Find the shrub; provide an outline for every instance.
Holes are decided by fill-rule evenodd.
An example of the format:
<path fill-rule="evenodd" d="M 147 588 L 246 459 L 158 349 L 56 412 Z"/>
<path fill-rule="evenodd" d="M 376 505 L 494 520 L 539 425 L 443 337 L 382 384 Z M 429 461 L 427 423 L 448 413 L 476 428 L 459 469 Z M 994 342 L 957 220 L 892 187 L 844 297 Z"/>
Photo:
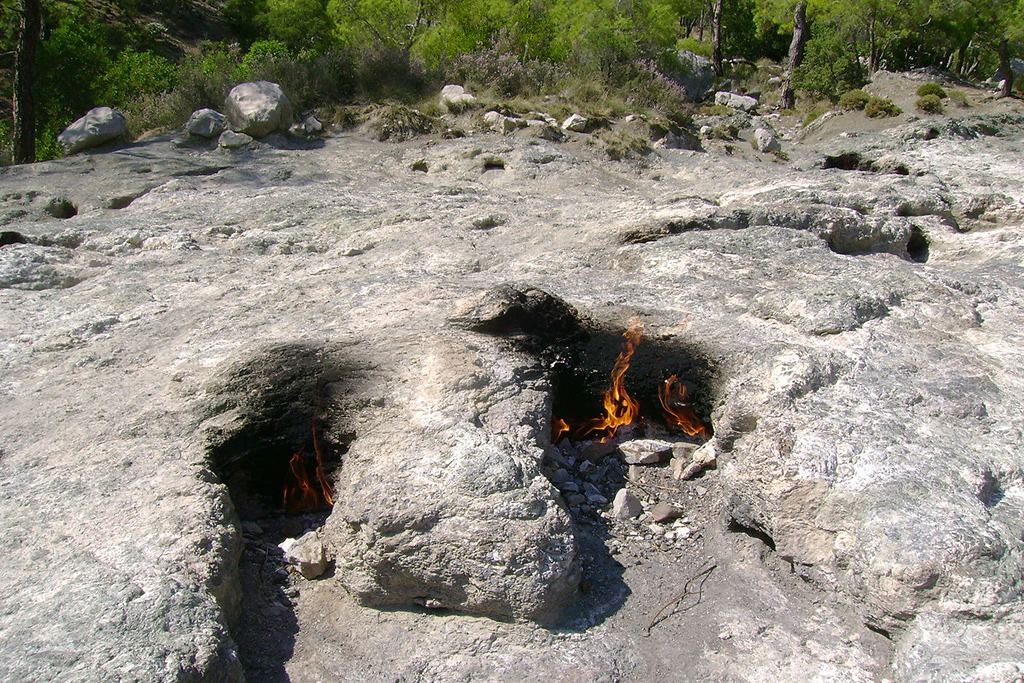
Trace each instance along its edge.
<path fill-rule="evenodd" d="M 962 107 L 969 107 L 970 105 L 967 95 L 963 90 L 951 90 L 948 94 L 949 98 L 958 105 Z"/>
<path fill-rule="evenodd" d="M 938 95 L 934 94 L 927 94 L 917 100 L 916 107 L 920 111 L 931 114 L 937 114 L 942 113 L 943 109 L 942 102 Z"/>
<path fill-rule="evenodd" d="M 930 95 L 936 96 L 940 99 L 944 98 L 948 95 L 946 93 L 940 84 L 932 82 L 923 84 L 917 89 L 916 94 L 919 97 L 923 98 Z"/>
<path fill-rule="evenodd" d="M 812 123 L 830 110 L 828 106 L 824 104 L 818 104 L 811 108 L 811 109 L 804 118 L 803 124 L 804 128 Z"/>
<path fill-rule="evenodd" d="M 865 82 L 856 56 L 851 50 L 850 44 L 837 32 L 828 32 L 808 41 L 804 60 L 794 72 L 793 80 L 796 87 L 805 91 L 813 97 L 837 102 L 840 93 L 862 86 Z"/>
<path fill-rule="evenodd" d="M 868 117 L 875 118 L 883 118 L 897 116 L 903 111 L 890 100 L 885 98 L 872 97 L 865 106 L 865 112 Z"/>
<path fill-rule="evenodd" d="M 862 89 L 855 89 L 848 91 L 841 96 L 838 103 L 840 108 L 848 110 L 863 110 L 871 98 L 871 95 Z"/>

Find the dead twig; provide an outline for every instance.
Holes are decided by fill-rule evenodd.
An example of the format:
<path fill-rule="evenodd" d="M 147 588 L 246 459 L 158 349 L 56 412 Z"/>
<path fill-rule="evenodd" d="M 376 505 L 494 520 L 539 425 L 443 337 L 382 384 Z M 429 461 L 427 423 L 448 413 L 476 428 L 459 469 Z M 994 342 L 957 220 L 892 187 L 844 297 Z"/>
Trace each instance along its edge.
<path fill-rule="evenodd" d="M 698 597 L 697 603 L 694 603 L 691 607 L 699 604 L 704 582 L 718 565 L 713 563 L 704 567 L 688 579 L 684 585 L 682 591 L 665 603 L 654 615 L 646 628 L 645 636 L 649 636 L 652 628 L 657 624 L 666 610 L 672 606 L 677 604 L 688 595 L 690 595 L 690 586 L 695 580 L 700 579 L 699 584 L 695 593 Z"/>

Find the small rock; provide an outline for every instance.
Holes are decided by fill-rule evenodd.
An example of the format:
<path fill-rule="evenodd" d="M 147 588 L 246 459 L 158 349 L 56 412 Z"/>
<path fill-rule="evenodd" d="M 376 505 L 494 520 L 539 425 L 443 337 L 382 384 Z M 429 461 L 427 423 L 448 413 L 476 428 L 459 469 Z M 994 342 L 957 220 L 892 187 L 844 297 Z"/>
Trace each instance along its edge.
<path fill-rule="evenodd" d="M 694 451 L 691 461 L 684 466 L 682 458 L 673 462 L 673 478 L 686 480 L 691 479 L 704 469 L 709 467 L 713 467 L 717 464 L 715 446 L 709 441 Z"/>
<path fill-rule="evenodd" d="M 261 526 L 254 521 L 243 521 L 241 525 L 243 533 L 250 536 L 258 536 L 263 534 L 263 530 Z"/>
<path fill-rule="evenodd" d="M 230 130 L 225 130 L 220 136 L 218 140 L 218 146 L 227 149 L 239 149 L 250 145 L 254 140 L 252 136 L 244 133 L 240 133 Z"/>
<path fill-rule="evenodd" d="M 570 478 L 568 471 L 563 468 L 559 468 L 551 475 L 551 481 L 557 486 L 561 486 L 569 482 Z"/>
<path fill-rule="evenodd" d="M 562 129 L 573 132 L 577 132 L 581 133 L 586 132 L 589 125 L 589 120 L 581 115 L 577 114 L 572 114 L 564 120 L 561 125 Z"/>
<path fill-rule="evenodd" d="M 311 531 L 296 540 L 288 539 L 280 545 L 285 554 L 286 559 L 290 562 L 298 565 L 298 569 L 304 578 L 311 580 L 321 576 L 326 570 L 328 563 L 324 546 L 317 531 Z"/>
<path fill-rule="evenodd" d="M 577 483 L 572 481 L 567 481 L 561 486 L 562 490 L 567 492 L 578 493 L 580 489 Z"/>
<path fill-rule="evenodd" d="M 579 474 L 585 474 L 591 470 L 595 470 L 597 466 L 593 462 L 589 461 L 585 461 L 580 464 L 579 469 Z"/>
<path fill-rule="evenodd" d="M 656 464 L 673 453 L 672 444 L 664 441 L 649 439 L 638 439 L 620 444 L 619 449 L 622 453 L 626 464 Z"/>
<path fill-rule="evenodd" d="M 613 440 L 603 442 L 599 441 L 586 441 L 579 444 L 578 449 L 579 454 L 582 458 L 587 459 L 594 460 L 602 458 L 610 454 L 616 450 L 617 445 Z"/>
<path fill-rule="evenodd" d="M 586 502 L 586 497 L 578 493 L 573 493 L 566 497 L 567 503 L 571 506 L 578 506 Z"/>
<path fill-rule="evenodd" d="M 227 123 L 227 119 L 224 115 L 212 109 L 204 108 L 193 112 L 185 126 L 186 130 L 189 134 L 209 139 L 219 136 L 225 130 Z"/>
<path fill-rule="evenodd" d="M 309 115 L 301 122 L 296 122 L 289 127 L 289 133 L 298 137 L 312 137 L 319 133 L 323 130 L 323 126 L 321 122 L 313 116 Z"/>
<path fill-rule="evenodd" d="M 650 516 L 654 522 L 661 523 L 676 519 L 682 516 L 683 511 L 674 505 L 664 502 L 658 502 L 650 511 Z"/>
<path fill-rule="evenodd" d="M 643 510 L 642 504 L 638 498 L 626 488 L 622 488 L 616 494 L 613 501 L 611 515 L 615 519 L 632 519 L 642 514 Z"/>

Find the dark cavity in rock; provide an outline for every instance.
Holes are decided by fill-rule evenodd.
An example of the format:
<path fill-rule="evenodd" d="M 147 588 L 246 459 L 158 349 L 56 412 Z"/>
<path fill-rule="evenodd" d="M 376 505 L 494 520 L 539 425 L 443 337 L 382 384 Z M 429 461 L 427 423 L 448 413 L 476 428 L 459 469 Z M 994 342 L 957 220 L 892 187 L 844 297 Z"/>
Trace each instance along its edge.
<path fill-rule="evenodd" d="M 315 347 L 299 345 L 285 345 L 264 350 L 248 361 L 232 366 L 212 382 L 208 394 L 215 396 L 211 411 L 216 413 L 203 426 L 213 467 L 227 487 L 239 517 L 243 520 L 258 520 L 277 515 L 324 511 L 331 506 L 333 474 L 353 436 L 334 428 L 336 418 L 329 412 L 331 384 L 340 374 L 329 353 Z M 286 486 L 302 486 L 302 478 L 314 491 L 301 503 L 296 495 L 286 493 Z"/>
<path fill-rule="evenodd" d="M 62 219 L 67 219 L 77 215 L 78 209 L 70 200 L 60 197 L 50 199 L 45 208 L 46 213 L 55 218 Z"/>
<path fill-rule="evenodd" d="M 907 244 L 907 253 L 910 259 L 921 264 L 927 262 L 930 256 L 930 243 L 921 228 L 916 225 L 912 227 L 910 237 Z"/>
<path fill-rule="evenodd" d="M 23 244 L 28 243 L 27 238 L 21 233 L 14 231 L 0 231 L 0 247 L 15 244 Z"/>

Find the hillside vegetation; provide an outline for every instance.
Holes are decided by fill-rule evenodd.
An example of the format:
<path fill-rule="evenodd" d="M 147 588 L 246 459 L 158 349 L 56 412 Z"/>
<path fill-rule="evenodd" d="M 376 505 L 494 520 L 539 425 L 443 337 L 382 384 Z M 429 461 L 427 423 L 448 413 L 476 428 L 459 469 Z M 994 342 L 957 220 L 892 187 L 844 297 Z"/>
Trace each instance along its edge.
<path fill-rule="evenodd" d="M 895 70 L 932 66 L 974 79 L 988 78 L 1010 59 L 1024 38 L 1024 0 L 902 0 L 431 0 L 42 0 L 43 33 L 36 64 L 37 156 L 42 159 L 60 156 L 54 138 L 65 126 L 93 106 L 106 105 L 126 110 L 133 133 L 181 125 L 194 108 L 220 106 L 228 89 L 238 81 L 261 78 L 279 81 L 300 110 L 393 100 L 416 104 L 447 81 L 464 83 L 495 98 L 511 99 L 555 95 L 576 106 L 606 114 L 651 110 L 676 119 L 686 108 L 686 97 L 677 80 L 686 70 L 677 53 L 682 48 L 712 58 L 720 79 L 733 78 L 734 89 L 765 82 L 755 65 L 788 62 L 796 8 L 802 5 L 807 17 L 806 49 L 791 77 L 799 99 L 837 101 L 844 92 L 861 86 L 876 68 Z M 4 65 L 1 133 L 8 156 L 11 115 L 10 97 L 19 0 L 2 1 Z"/>

